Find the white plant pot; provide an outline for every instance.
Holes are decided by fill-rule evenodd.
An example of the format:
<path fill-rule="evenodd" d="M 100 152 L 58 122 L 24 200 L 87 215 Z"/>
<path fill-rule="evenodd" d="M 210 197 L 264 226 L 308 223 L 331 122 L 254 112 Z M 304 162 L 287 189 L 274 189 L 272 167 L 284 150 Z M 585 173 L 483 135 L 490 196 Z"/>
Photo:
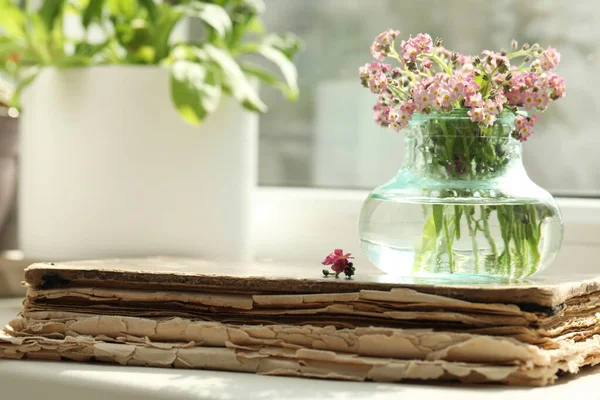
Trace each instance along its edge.
<path fill-rule="evenodd" d="M 20 242 L 25 255 L 30 258 L 56 260 L 152 255 L 181 255 L 244 261 L 252 256 L 250 247 L 251 197 L 256 181 L 258 116 L 243 109 L 233 99 L 224 99 L 218 110 L 199 127 L 188 126 L 179 116 L 170 101 L 168 72 L 158 67 L 114 66 L 63 70 L 45 69 L 23 97 L 22 134 L 19 199 Z"/>

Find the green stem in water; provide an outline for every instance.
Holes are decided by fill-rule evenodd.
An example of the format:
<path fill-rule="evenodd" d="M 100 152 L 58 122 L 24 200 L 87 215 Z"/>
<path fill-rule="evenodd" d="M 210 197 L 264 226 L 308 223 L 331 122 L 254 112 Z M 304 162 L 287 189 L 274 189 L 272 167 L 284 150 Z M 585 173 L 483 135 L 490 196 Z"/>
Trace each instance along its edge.
<path fill-rule="evenodd" d="M 444 229 L 444 233 L 446 237 L 446 242 L 448 255 L 449 271 L 452 275 L 455 271 L 454 270 L 453 249 L 452 251 L 453 245 L 453 241 L 451 236 L 449 232 L 449 226 L 448 228 L 449 223 L 447 218 L 444 218 L 444 223 L 443 221 Z"/>
<path fill-rule="evenodd" d="M 477 227 L 476 223 L 472 217 L 471 210 L 474 210 L 474 206 L 464 206 L 464 214 L 467 222 L 467 226 L 469 231 L 469 235 L 471 239 L 472 243 L 474 258 L 474 272 L 479 274 L 479 247 L 477 241 Z"/>
<path fill-rule="evenodd" d="M 455 204 L 454 209 L 454 214 L 455 234 L 455 238 L 460 241 L 461 233 L 460 226 L 460 222 L 462 215 L 462 210 L 461 206 Z"/>
<path fill-rule="evenodd" d="M 507 275 L 511 267 L 512 261 L 510 250 L 510 231 L 505 211 L 503 206 L 497 206 L 497 216 L 499 223 L 501 231 L 501 235 L 504 243 L 504 248 L 498 259 L 499 269 L 500 271 L 504 270 Z"/>
<path fill-rule="evenodd" d="M 494 260 L 498 260 L 498 256 L 497 247 L 494 238 L 492 237 L 490 228 L 489 224 L 489 220 L 490 214 L 485 206 L 482 206 L 483 231 L 484 235 L 490 244 L 490 248 L 494 258 Z"/>

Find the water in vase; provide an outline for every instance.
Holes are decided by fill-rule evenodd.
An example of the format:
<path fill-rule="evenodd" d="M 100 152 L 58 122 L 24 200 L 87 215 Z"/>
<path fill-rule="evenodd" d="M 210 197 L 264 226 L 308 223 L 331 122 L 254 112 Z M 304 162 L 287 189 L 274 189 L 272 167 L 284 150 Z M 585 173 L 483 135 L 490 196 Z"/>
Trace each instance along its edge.
<path fill-rule="evenodd" d="M 482 203 L 480 199 L 455 198 L 428 200 L 423 198 L 411 200 L 371 195 L 365 202 L 360 223 L 361 246 L 371 261 L 386 273 L 399 276 L 416 275 L 448 275 L 465 278 L 486 276 L 497 278 L 521 278 L 531 275 L 554 258 L 560 247 L 562 229 L 561 222 L 553 204 L 539 201 L 512 199 Z"/>

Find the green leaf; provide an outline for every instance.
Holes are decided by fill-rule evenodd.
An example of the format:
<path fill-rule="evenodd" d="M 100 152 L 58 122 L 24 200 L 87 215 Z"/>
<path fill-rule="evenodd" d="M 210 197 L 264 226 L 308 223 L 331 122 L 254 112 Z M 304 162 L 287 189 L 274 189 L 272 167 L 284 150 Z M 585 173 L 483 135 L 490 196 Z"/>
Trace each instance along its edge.
<path fill-rule="evenodd" d="M 77 54 L 68 56 L 66 55 L 55 60 L 53 64 L 57 67 L 62 68 L 75 67 L 88 66 L 92 64 L 92 59 L 88 56 L 76 55 Z"/>
<path fill-rule="evenodd" d="M 29 36 L 32 46 L 35 50 L 36 55 L 40 64 L 51 64 L 51 56 L 48 49 L 49 32 L 41 16 L 37 14 L 30 14 L 28 17 L 30 23 Z"/>
<path fill-rule="evenodd" d="M 224 76 L 226 85 L 231 88 L 233 96 L 241 102 L 243 106 L 251 110 L 261 112 L 266 112 L 267 108 L 258 95 L 248 80 L 246 76 L 237 62 L 228 51 L 216 47 L 208 44 L 203 48 L 207 56 L 220 66 Z"/>
<path fill-rule="evenodd" d="M 10 2 L 4 2 L 7 4 L 0 3 L 0 7 L 2 10 L 0 13 L 0 27 L 5 34 L 12 36 L 23 38 L 26 36 L 25 29 L 25 14 L 20 9 L 16 7 Z"/>
<path fill-rule="evenodd" d="M 184 120 L 193 125 L 198 125 L 211 113 L 215 111 L 219 104 L 221 96 L 221 83 L 217 72 L 203 65 L 189 61 L 179 60 L 174 62 L 171 68 L 171 97 L 175 106 Z"/>
<path fill-rule="evenodd" d="M 158 62 L 168 56 L 169 52 L 169 39 L 176 24 L 180 21 L 183 16 L 181 13 L 173 11 L 171 7 L 164 5 L 158 9 L 158 21 L 155 28 L 154 33 L 155 61 Z"/>
<path fill-rule="evenodd" d="M 288 86 L 283 82 L 282 82 L 280 78 L 273 74 L 256 65 L 247 62 L 240 64 L 241 69 L 248 75 L 255 76 L 263 82 L 281 91 L 282 94 L 290 100 L 296 100 L 298 96 L 298 92 L 295 92 Z"/>
<path fill-rule="evenodd" d="M 117 16 L 121 16 L 127 20 L 131 20 L 135 18 L 137 10 L 137 0 L 108 0 L 109 10 L 110 8 L 111 13 Z"/>
<path fill-rule="evenodd" d="M 72 57 L 83 57 L 90 58 L 89 62 L 91 63 L 91 57 L 104 50 L 110 45 L 111 42 L 110 39 L 100 44 L 91 44 L 87 42 L 80 42 L 75 45 L 75 51 Z"/>
<path fill-rule="evenodd" d="M 258 35 L 261 35 L 265 33 L 265 27 L 260 18 L 256 17 L 252 17 L 249 21 L 246 27 L 248 33 L 254 33 Z"/>
<path fill-rule="evenodd" d="M 26 70 L 19 78 L 20 78 L 11 100 L 11 106 L 21 110 L 20 103 L 20 98 L 23 91 L 26 88 L 35 80 L 38 75 L 40 71 L 39 67 L 31 67 Z"/>
<path fill-rule="evenodd" d="M 280 51 L 272 47 L 265 45 L 263 45 L 258 48 L 258 52 L 266 58 L 278 66 L 281 71 L 290 90 L 290 92 L 294 94 L 294 98 L 298 97 L 299 90 L 297 80 L 297 70 L 294 64 Z"/>
<path fill-rule="evenodd" d="M 82 23 L 85 28 L 89 26 L 92 21 L 97 20 L 101 20 L 102 16 L 102 13 L 104 6 L 106 0 L 90 0 L 88 4 L 83 13 L 82 19 Z"/>
<path fill-rule="evenodd" d="M 297 53 L 298 54 L 302 49 L 302 43 L 301 39 L 292 33 L 282 35 L 274 34 L 270 34 L 263 39 L 262 43 L 267 46 L 272 47 L 280 51 L 291 61 Z"/>
<path fill-rule="evenodd" d="M 41 18 L 47 28 L 48 31 L 51 31 L 57 19 L 57 17 L 62 16 L 62 11 L 65 1 L 63 0 L 44 0 L 38 12 L 38 14 Z"/>
<path fill-rule="evenodd" d="M 141 7 L 146 9 L 147 10 L 150 21 L 155 22 L 158 18 L 158 8 L 154 0 L 139 0 Z"/>
<path fill-rule="evenodd" d="M 232 27 L 232 22 L 226 10 L 222 7 L 215 4 L 203 3 L 193 2 L 195 3 L 182 4 L 173 8 L 183 13 L 187 16 L 199 18 L 214 29 L 221 37 L 225 37 Z"/>

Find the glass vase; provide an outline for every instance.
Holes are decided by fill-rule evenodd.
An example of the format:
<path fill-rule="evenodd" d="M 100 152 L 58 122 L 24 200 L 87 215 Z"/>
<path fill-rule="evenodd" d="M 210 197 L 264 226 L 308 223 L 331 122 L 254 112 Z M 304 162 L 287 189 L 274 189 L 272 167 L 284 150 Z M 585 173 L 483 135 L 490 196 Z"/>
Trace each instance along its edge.
<path fill-rule="evenodd" d="M 373 263 L 388 274 L 399 276 L 432 276 L 454 280 L 485 279 L 489 278 L 516 279 L 530 276 L 546 268 L 555 257 L 561 245 L 563 234 L 561 214 L 552 196 L 529 179 L 522 162 L 522 144 L 511 136 L 514 124 L 514 114 L 507 112 L 501 113 L 492 127 L 482 128 L 470 120 L 465 109 L 446 114 L 415 114 L 405 134 L 405 161 L 395 177 L 372 192 L 363 204 L 359 225 L 362 248 Z"/>

